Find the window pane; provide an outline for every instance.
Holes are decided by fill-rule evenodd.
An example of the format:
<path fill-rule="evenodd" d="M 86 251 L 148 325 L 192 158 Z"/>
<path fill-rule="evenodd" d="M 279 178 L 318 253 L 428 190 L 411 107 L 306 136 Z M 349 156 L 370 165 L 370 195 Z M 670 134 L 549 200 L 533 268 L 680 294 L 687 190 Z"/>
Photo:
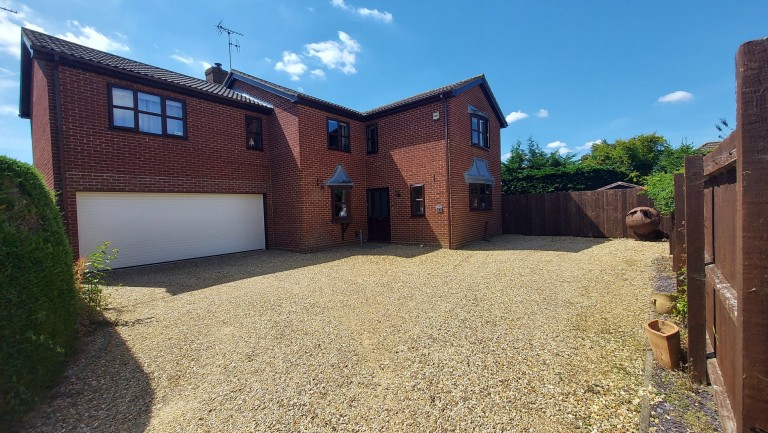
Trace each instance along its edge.
<path fill-rule="evenodd" d="M 167 134 L 171 135 L 182 136 L 184 135 L 184 122 L 181 120 L 168 118 L 167 121 Z"/>
<path fill-rule="evenodd" d="M 113 108 L 113 125 L 115 126 L 133 128 L 134 126 L 134 113 L 132 110 L 128 110 Z"/>
<path fill-rule="evenodd" d="M 419 201 L 415 203 L 415 214 L 418 215 L 424 215 L 424 203 L 423 201 Z"/>
<path fill-rule="evenodd" d="M 138 95 L 138 106 L 139 110 L 144 111 L 161 114 L 161 99 L 159 96 L 151 95 L 139 92 Z"/>
<path fill-rule="evenodd" d="M 182 103 L 176 101 L 166 100 L 166 115 L 173 117 L 182 118 L 183 114 Z"/>
<path fill-rule="evenodd" d="M 479 127 L 478 128 L 478 123 L 479 119 L 478 118 L 473 116 L 472 118 L 471 116 L 471 127 L 473 130 L 477 130 Z"/>
<path fill-rule="evenodd" d="M 328 133 L 336 134 L 338 129 L 338 122 L 334 120 L 328 120 Z"/>
<path fill-rule="evenodd" d="M 473 130 L 472 135 L 472 144 L 479 144 L 480 142 L 480 136 L 478 132 Z"/>
<path fill-rule="evenodd" d="M 348 125 L 349 124 L 343 123 L 339 123 L 340 129 L 340 134 L 345 137 L 347 137 L 349 136 Z"/>
<path fill-rule="evenodd" d="M 344 137 L 341 137 L 341 149 L 347 151 L 349 150 L 349 139 L 350 138 L 342 136 Z"/>
<path fill-rule="evenodd" d="M 139 113 L 139 130 L 143 132 L 147 132 L 155 134 L 162 134 L 162 118 L 159 116 L 150 115 L 141 113 Z"/>
<path fill-rule="evenodd" d="M 116 88 L 112 88 L 112 101 L 113 105 L 132 108 L 134 107 L 133 95 L 133 91 L 125 89 Z"/>

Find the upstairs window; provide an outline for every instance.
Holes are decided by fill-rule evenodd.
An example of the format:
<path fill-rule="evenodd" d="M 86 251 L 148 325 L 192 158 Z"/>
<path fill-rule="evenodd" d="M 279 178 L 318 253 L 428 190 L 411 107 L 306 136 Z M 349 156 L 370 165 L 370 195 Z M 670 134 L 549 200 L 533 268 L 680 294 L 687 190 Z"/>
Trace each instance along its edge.
<path fill-rule="evenodd" d="M 350 187 L 331 187 L 332 209 L 332 220 L 335 222 L 343 222 L 351 220 L 350 197 Z"/>
<path fill-rule="evenodd" d="M 378 128 L 376 124 L 366 126 L 366 150 L 367 154 L 371 154 L 378 153 Z"/>
<path fill-rule="evenodd" d="M 263 144 L 262 123 L 260 118 L 252 117 L 246 117 L 246 145 L 248 149 L 257 150 L 263 150 Z"/>
<path fill-rule="evenodd" d="M 348 123 L 333 119 L 327 119 L 327 129 L 328 149 L 341 150 L 341 151 L 350 152 L 349 124 Z"/>
<path fill-rule="evenodd" d="M 425 215 L 424 188 L 424 184 L 414 185 L 410 186 L 411 200 L 411 216 L 417 217 Z"/>
<path fill-rule="evenodd" d="M 489 184 L 470 183 L 469 185 L 470 193 L 470 210 L 490 210 L 492 207 L 492 186 Z"/>
<path fill-rule="evenodd" d="M 471 141 L 472 145 L 487 149 L 489 148 L 489 123 L 486 117 L 475 114 L 470 114 L 471 122 L 471 132 L 472 136 Z"/>
<path fill-rule="evenodd" d="M 167 98 L 152 94 L 115 86 L 110 86 L 109 97 L 110 101 L 110 127 L 131 130 L 150 134 L 182 137 L 186 137 L 185 105 L 183 101 Z"/>

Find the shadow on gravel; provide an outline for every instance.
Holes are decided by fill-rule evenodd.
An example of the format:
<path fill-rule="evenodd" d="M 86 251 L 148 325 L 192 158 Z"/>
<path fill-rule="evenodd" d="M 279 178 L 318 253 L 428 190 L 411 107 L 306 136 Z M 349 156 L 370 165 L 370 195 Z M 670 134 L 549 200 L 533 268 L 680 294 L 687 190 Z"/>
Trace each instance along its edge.
<path fill-rule="evenodd" d="M 508 234 L 495 237 L 488 242 L 475 242 L 461 249 L 471 251 L 520 251 L 524 250 L 539 251 L 553 251 L 560 252 L 577 253 L 585 250 L 611 241 L 611 239 L 603 238 L 570 237 L 558 236 L 533 236 Z"/>
<path fill-rule="evenodd" d="M 332 262 L 355 256 L 367 255 L 372 256 L 386 256 L 410 259 L 436 251 L 438 247 L 422 246 L 410 246 L 380 243 L 365 243 L 361 245 L 349 246 L 309 253 L 298 253 L 275 250 L 256 251 L 193 259 L 166 263 L 113 270 L 108 277 L 110 284 L 128 287 L 144 287 L 163 288 L 172 296 L 230 282 Z"/>
<path fill-rule="evenodd" d="M 25 418 L 19 427 L 21 432 L 117 432 L 144 432 L 149 424 L 154 396 L 148 377 L 113 325 L 101 324 L 81 338 L 79 350 L 63 377 L 49 393 L 42 404 Z"/>

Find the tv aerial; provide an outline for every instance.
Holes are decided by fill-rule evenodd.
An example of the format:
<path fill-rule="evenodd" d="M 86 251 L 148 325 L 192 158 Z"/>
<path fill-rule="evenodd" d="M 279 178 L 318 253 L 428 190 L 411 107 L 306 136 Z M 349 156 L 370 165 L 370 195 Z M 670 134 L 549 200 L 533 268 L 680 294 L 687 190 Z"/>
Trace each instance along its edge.
<path fill-rule="evenodd" d="M 235 38 L 235 42 L 232 42 L 232 35 L 245 36 L 241 33 L 233 30 L 223 26 L 222 25 L 223 19 L 215 26 L 221 36 L 223 33 L 227 33 L 228 37 L 229 66 L 230 72 L 232 68 L 231 58 L 232 60 L 232 49 L 234 46 L 239 53 L 240 49 L 239 39 Z"/>

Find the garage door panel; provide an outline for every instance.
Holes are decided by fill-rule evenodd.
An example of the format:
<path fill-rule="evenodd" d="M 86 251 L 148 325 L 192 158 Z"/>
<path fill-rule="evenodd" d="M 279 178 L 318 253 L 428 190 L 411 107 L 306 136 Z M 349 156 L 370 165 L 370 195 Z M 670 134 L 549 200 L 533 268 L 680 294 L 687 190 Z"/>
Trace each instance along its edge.
<path fill-rule="evenodd" d="M 77 192 L 77 199 L 80 254 L 85 256 L 106 240 L 119 250 L 118 258 L 113 264 L 114 268 L 265 248 L 263 208 L 263 195 L 216 194 L 130 193 L 101 193 Z"/>

